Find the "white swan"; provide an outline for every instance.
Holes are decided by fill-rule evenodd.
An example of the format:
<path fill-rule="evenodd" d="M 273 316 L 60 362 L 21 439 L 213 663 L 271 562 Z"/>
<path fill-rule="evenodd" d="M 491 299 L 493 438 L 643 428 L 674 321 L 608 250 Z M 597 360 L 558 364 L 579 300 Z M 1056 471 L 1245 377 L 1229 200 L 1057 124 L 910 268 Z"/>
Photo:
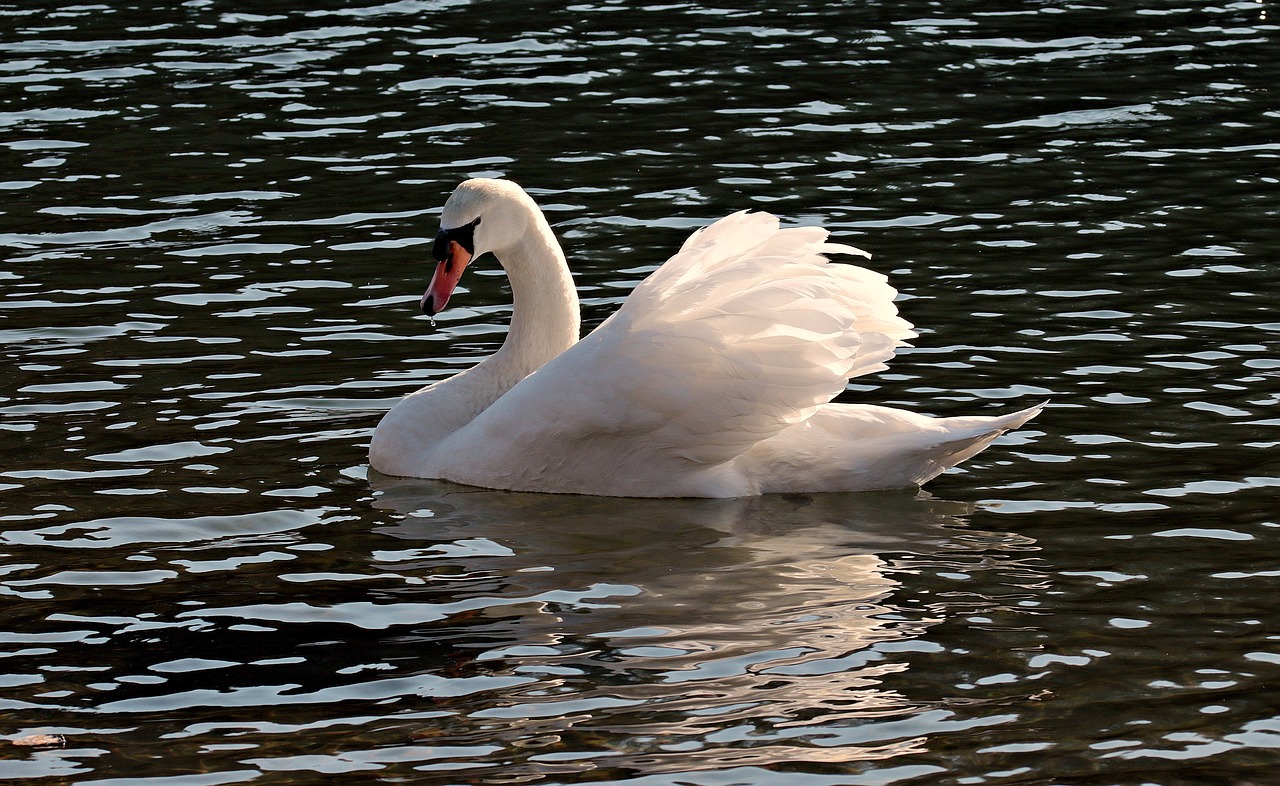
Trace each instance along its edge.
<path fill-rule="evenodd" d="M 579 341 L 579 302 L 562 250 L 535 201 L 509 180 L 474 179 L 461 183 L 444 206 L 434 252 L 438 265 L 421 304 L 430 316 L 443 309 L 469 260 L 490 251 L 509 277 L 514 303 L 508 336 L 499 351 L 470 369 L 408 395 L 385 414 L 370 445 L 370 465 L 383 474 L 448 480 L 471 485 L 509 490 L 651 497 L 736 497 L 778 492 L 858 491 L 908 487 L 924 483 L 1038 414 L 1040 406 L 1001 416 L 931 418 L 887 407 L 832 403 L 851 377 L 882 369 L 902 341 L 915 335 L 893 306 L 894 291 L 882 275 L 852 265 L 828 263 L 825 253 L 867 254 L 852 247 L 828 244 L 826 231 L 815 227 L 780 229 L 778 219 L 766 213 L 735 213 L 693 234 L 675 255 L 638 286 L 610 319 Z"/>

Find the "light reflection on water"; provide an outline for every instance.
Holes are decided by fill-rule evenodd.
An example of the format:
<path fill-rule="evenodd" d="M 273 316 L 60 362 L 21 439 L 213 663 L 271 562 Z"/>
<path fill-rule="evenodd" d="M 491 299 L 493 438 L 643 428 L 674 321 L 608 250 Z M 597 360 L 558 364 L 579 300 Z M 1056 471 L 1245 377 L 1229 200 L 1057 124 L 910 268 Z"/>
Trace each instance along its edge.
<path fill-rule="evenodd" d="M 14 539 L 31 547 L 133 549 L 150 543 L 151 563 L 126 572 L 65 571 L 40 578 L 8 581 L 34 604 L 60 593 L 60 607 L 79 609 L 48 614 L 46 632 L 23 642 L 61 644 L 83 654 L 66 653 L 54 678 L 31 682 L 11 709 L 31 713 L 55 696 L 74 715 L 107 717 L 178 754 L 194 756 L 211 735 L 236 739 L 235 748 L 260 751 L 247 762 L 264 770 L 356 771 L 376 763 L 447 760 L 447 751 L 420 746 L 439 738 L 486 742 L 464 747 L 470 767 L 501 765 L 508 776 L 589 770 L 599 756 L 612 767 L 656 773 L 721 765 L 762 766 L 790 761 L 849 762 L 923 750 L 919 735 L 993 721 L 956 721 L 953 711 L 928 711 L 883 680 L 906 669 L 906 653 L 938 654 L 942 646 L 919 639 L 946 614 L 947 601 L 896 604 L 900 578 L 930 570 L 1026 572 L 1017 565 L 1030 540 L 1006 533 L 983 533 L 963 525 L 967 506 L 905 494 L 768 498 L 741 501 L 616 501 L 478 491 L 422 481 L 378 480 L 377 508 L 391 515 L 375 533 L 361 532 L 315 510 L 292 515 L 198 517 L 185 520 L 105 519 L 78 528 L 44 527 Z M 65 661 L 94 663 L 101 630 L 133 653 L 108 678 L 83 671 Z M 119 616 L 108 599 L 89 589 L 162 585 L 149 591 L 148 612 Z M 335 730 L 382 719 L 381 730 L 366 729 L 368 747 L 311 754 Z M 62 730 L 92 739 L 104 732 L 76 724 Z"/>
<path fill-rule="evenodd" d="M 1280 734 L 1276 712 L 1277 464 L 1276 176 L 1274 27 L 1266 3 L 1104 9 L 1075 5 L 670 5 L 656 10 L 606 3 L 520 9 L 436 0 L 244 12 L 201 1 L 165 7 L 0 5 L 0 147 L 10 164 L 0 175 L 0 342 L 9 370 L 0 409 L 7 460 L 1 470 L 1 735 L 65 734 L 66 748 L 6 748 L 0 767 L 5 782 L 309 783 L 329 775 L 410 782 L 845 783 L 941 782 L 1260 783 L 1269 779 Z M 538 195 L 571 254 L 588 324 L 595 324 L 692 229 L 743 206 L 768 209 L 872 251 L 923 334 L 885 373 L 851 383 L 849 397 L 946 415 L 1053 403 L 1035 423 L 930 486 L 930 494 L 642 502 L 503 494 L 366 476 L 364 449 L 378 415 L 402 394 L 473 364 L 500 343 L 510 306 L 500 274 L 478 265 L 434 327 L 414 315 L 439 204 L 462 177 L 513 175 Z"/>

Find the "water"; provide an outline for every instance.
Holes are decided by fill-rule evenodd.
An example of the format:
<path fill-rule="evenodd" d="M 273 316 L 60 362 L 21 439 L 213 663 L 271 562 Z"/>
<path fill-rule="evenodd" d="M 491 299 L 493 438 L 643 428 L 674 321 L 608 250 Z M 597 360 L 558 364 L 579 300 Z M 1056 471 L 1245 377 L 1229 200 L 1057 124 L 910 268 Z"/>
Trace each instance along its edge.
<path fill-rule="evenodd" d="M 168 5 L 0 3 L 1 335 L 4 350 L 0 661 L 0 736 L 64 735 L 64 748 L 0 747 L 0 780 L 25 784 L 417 783 L 838 784 L 1242 784 L 1270 782 L 1280 758 L 1280 579 L 1277 292 L 1277 10 L 1270 1 L 1110 8 L 1072 3 L 669 4 L 316 3 L 294 10 L 201 1 Z M 510 307 L 500 274 L 477 264 L 434 327 L 417 313 L 438 206 L 463 177 L 514 176 L 543 202 L 574 263 L 589 326 L 599 322 L 691 229 L 744 206 L 769 210 L 873 251 L 923 335 L 884 373 L 852 383 L 848 397 L 942 415 L 1007 411 L 1050 398 L 1042 417 L 928 488 L 928 493 L 713 501 L 630 501 L 519 495 L 366 477 L 365 448 L 377 419 L 400 395 L 473 364 L 500 343 Z"/>

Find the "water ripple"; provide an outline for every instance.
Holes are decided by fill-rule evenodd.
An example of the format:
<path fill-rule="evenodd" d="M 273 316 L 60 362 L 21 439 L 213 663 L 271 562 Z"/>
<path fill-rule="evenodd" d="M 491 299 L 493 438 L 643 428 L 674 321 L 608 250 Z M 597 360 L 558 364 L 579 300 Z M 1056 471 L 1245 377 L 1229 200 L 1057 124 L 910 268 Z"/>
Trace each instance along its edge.
<path fill-rule="evenodd" d="M 65 747 L 12 746 L 0 766 L 5 782 L 299 783 L 332 774 L 425 783 L 782 783 L 791 786 L 911 782 L 1267 782 L 1276 750 L 1276 486 L 1276 256 L 1275 25 L 1267 2 L 1108 8 L 1080 5 L 903 5 L 612 3 L 501 9 L 452 0 L 404 0 L 235 11 L 202 1 L 170 7 L 24 5 L 0 7 L 0 126 L 10 167 L 0 181 L 0 346 L 9 370 L 0 409 L 9 460 L 0 471 L 0 591 L 10 603 L 0 634 L 5 740 L 62 734 Z M 511 495 L 368 476 L 365 452 L 376 419 L 402 394 L 474 364 L 500 343 L 511 311 L 503 277 L 479 262 L 434 325 L 416 314 L 440 204 L 461 177 L 513 176 L 543 203 L 572 260 L 588 326 L 596 324 L 692 230 L 736 209 L 767 209 L 872 251 L 922 334 L 886 373 L 853 381 L 844 397 L 948 415 L 1052 402 L 1042 418 L 930 486 L 933 494 L 717 501 L 627 501 Z"/>

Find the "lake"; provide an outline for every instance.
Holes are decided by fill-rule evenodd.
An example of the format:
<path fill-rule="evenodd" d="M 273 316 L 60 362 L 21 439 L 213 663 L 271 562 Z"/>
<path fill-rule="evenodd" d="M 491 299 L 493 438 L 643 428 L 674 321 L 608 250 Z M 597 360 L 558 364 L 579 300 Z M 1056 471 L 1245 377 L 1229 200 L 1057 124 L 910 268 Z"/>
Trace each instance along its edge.
<path fill-rule="evenodd" d="M 182 786 L 348 783 L 842 786 L 846 784 L 1265 784 L 1280 765 L 1280 221 L 1280 42 L 1274 2 L 1103 4 L 1044 2 L 514 3 L 438 0 L 64 5 L 0 2 L 0 345 L 4 350 L 0 659 L 0 779 L 7 783 Z M 402 395 L 468 367 L 500 346 L 511 310 L 504 278 L 492 260 L 476 262 L 434 324 L 418 312 L 441 204 L 463 178 L 513 177 L 544 206 L 572 264 L 591 328 L 695 229 L 740 208 L 763 209 L 870 251 L 921 335 L 882 373 L 853 380 L 841 400 L 886 404 L 932 415 L 995 414 L 1050 401 L 1037 420 L 917 492 L 711 500 L 634 500 L 504 493 L 370 474 L 366 448 L 379 417 Z"/>

